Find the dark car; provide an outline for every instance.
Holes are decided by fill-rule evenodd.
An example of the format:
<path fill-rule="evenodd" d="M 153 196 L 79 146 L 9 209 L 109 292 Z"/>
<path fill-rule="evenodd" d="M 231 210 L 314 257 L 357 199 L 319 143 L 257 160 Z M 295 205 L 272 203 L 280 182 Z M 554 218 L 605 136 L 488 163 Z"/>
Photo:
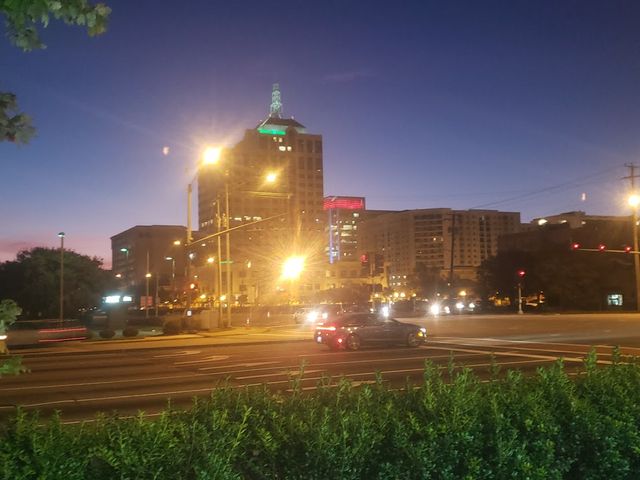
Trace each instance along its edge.
<path fill-rule="evenodd" d="M 347 314 L 333 318 L 316 327 L 314 339 L 317 343 L 326 345 L 333 349 L 345 348 L 351 350 L 357 350 L 364 345 L 377 345 L 402 344 L 414 347 L 424 343 L 426 339 L 426 329 L 413 324 L 403 323 L 391 318 L 387 318 L 374 314 L 362 313 L 360 314 Z"/>

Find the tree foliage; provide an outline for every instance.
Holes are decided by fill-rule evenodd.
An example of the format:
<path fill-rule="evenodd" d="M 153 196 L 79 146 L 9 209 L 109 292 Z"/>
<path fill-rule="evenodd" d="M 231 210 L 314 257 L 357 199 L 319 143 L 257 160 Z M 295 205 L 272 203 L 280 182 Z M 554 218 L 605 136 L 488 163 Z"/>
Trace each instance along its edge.
<path fill-rule="evenodd" d="M 443 280 L 440 275 L 440 269 L 436 267 L 431 267 L 427 266 L 423 263 L 417 263 L 415 270 L 409 281 L 409 287 L 416 291 L 417 295 L 422 298 L 435 298 L 436 294 L 441 291 L 446 285 L 446 281 Z"/>
<path fill-rule="evenodd" d="M 0 338 L 0 378 L 4 375 L 17 375 L 28 370 L 22 365 L 20 357 L 6 356 L 6 347 L 4 339 Z M 9 326 L 16 321 L 17 317 L 21 312 L 20 308 L 13 300 L 5 299 L 0 302 L 0 335 L 4 337 Z"/>
<path fill-rule="evenodd" d="M 631 287 L 633 283 L 632 256 L 594 252 L 573 252 L 564 247 L 542 249 L 534 252 L 516 251 L 502 252 L 484 262 L 480 270 L 480 282 L 485 297 L 495 294 L 514 297 L 518 282 L 522 283 L 523 295 L 532 295 L 543 292 L 549 306 L 567 309 L 601 310 L 605 307 L 606 295 L 610 293 L 622 293 L 625 299 L 631 300 L 633 293 Z M 521 280 L 517 275 L 517 270 L 523 270 L 527 273 Z M 632 301 L 624 301 L 629 306 Z"/>
<path fill-rule="evenodd" d="M 92 5 L 86 0 L 0 0 L 0 15 L 4 16 L 7 36 L 11 43 L 26 52 L 36 49 L 41 49 L 46 47 L 40 38 L 38 31 L 39 26 L 46 28 L 51 18 L 63 21 L 67 24 L 85 27 L 91 37 L 105 32 L 111 9 L 102 3 Z M 9 141 L 19 143 L 26 143 L 35 132 L 29 116 L 19 111 L 15 95 L 8 92 L 0 92 L 0 141 Z"/>
<path fill-rule="evenodd" d="M 16 260 L 0 264 L 0 297 L 9 297 L 15 299 L 22 307 L 25 318 L 53 318 L 58 315 L 59 303 L 60 251 L 56 249 L 37 247 L 31 250 L 19 252 Z M 70 251 L 64 251 L 64 310 L 69 316 L 76 315 L 79 310 L 93 307 L 100 304 L 103 293 L 112 286 L 113 281 L 109 273 L 101 268 L 102 263 L 98 258 L 93 258 Z"/>

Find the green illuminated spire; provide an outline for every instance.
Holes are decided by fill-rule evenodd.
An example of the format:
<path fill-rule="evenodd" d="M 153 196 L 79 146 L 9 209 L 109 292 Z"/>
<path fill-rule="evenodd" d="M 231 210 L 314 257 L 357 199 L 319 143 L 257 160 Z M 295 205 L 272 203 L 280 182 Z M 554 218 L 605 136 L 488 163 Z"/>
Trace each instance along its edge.
<path fill-rule="evenodd" d="M 281 96 L 279 87 L 279 83 L 274 83 L 272 89 L 272 101 L 270 107 L 270 117 L 281 118 L 282 114 L 282 107 Z"/>

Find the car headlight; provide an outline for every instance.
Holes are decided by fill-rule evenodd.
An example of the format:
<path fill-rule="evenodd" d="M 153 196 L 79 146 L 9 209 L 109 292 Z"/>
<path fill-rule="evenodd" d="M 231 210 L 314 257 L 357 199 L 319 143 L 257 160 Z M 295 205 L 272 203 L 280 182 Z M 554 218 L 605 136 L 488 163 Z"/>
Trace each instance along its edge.
<path fill-rule="evenodd" d="M 314 322 L 317 320 L 318 316 L 318 312 L 314 311 L 310 312 L 309 312 L 307 316 L 307 320 L 310 322 Z"/>
<path fill-rule="evenodd" d="M 470 309 L 474 309 L 476 307 L 475 303 L 471 302 L 470 304 L 469 302 L 469 307 Z"/>
<path fill-rule="evenodd" d="M 426 328 L 422 327 L 418 329 L 420 330 L 419 331 L 423 333 L 424 334 L 426 334 L 427 331 Z"/>
<path fill-rule="evenodd" d="M 464 307 L 464 303 L 462 302 L 457 302 L 456 305 L 455 305 L 458 310 L 462 310 Z"/>
<path fill-rule="evenodd" d="M 444 312 L 447 314 L 451 313 L 450 312 L 450 308 L 449 306 L 445 306 L 444 308 Z"/>
<path fill-rule="evenodd" d="M 434 303 L 429 307 L 430 313 L 434 315 L 438 315 L 440 312 L 440 305 L 436 303 Z"/>

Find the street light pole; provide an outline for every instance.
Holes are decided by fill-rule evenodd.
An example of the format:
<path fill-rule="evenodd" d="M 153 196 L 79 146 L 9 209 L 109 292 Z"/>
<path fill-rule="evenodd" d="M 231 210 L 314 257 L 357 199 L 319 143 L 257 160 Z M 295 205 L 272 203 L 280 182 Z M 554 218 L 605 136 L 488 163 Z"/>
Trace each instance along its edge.
<path fill-rule="evenodd" d="M 218 323 L 219 327 L 223 327 L 223 313 L 221 297 L 222 297 L 222 265 L 221 242 L 221 237 L 219 234 L 217 237 L 217 256 L 218 260 L 217 279 L 217 287 L 218 313 Z M 220 232 L 222 223 L 221 214 L 220 203 L 219 199 L 216 203 L 216 219 L 217 231 Z"/>
<path fill-rule="evenodd" d="M 227 293 L 227 318 L 226 325 L 229 329 L 231 326 L 231 301 L 232 297 L 231 274 L 231 258 L 230 235 L 227 231 L 225 235 L 226 251 L 226 271 Z M 230 220 L 229 197 L 228 176 L 225 181 L 225 199 L 226 221 L 226 229 L 230 229 Z"/>
<path fill-rule="evenodd" d="M 148 318 L 148 313 L 149 307 L 148 303 L 149 295 L 149 279 L 151 275 L 150 276 L 149 269 L 149 252 L 147 249 L 146 256 L 146 269 L 145 278 L 146 282 L 145 303 L 145 318 Z"/>
<path fill-rule="evenodd" d="M 632 208 L 632 228 L 633 242 L 634 264 L 636 295 L 636 310 L 640 312 L 640 258 L 638 250 L 639 245 L 638 234 L 638 207 L 640 204 L 640 197 L 633 193 L 629 198 L 629 204 Z"/>
<path fill-rule="evenodd" d="M 64 255 L 64 241 L 65 233 L 61 231 L 58 235 L 61 241 L 60 248 L 60 281 L 59 304 L 59 315 L 60 325 L 62 326 L 64 318 Z"/>

